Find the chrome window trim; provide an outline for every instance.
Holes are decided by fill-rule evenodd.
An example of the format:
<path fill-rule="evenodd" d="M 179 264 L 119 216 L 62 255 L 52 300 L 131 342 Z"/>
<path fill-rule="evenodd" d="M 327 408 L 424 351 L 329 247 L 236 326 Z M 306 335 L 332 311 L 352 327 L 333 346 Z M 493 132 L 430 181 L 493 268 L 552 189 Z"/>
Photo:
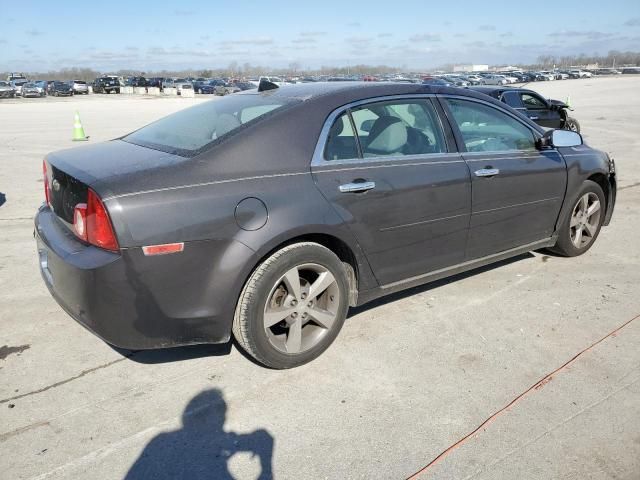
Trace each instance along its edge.
<path fill-rule="evenodd" d="M 324 152 L 329 132 L 336 119 L 346 111 L 363 105 L 387 102 L 397 100 L 422 99 L 436 99 L 436 94 L 412 94 L 390 95 L 359 100 L 342 106 L 331 112 L 324 123 L 315 148 L 311 163 L 311 167 L 323 166 L 350 163 L 356 163 L 387 161 L 396 161 L 399 159 L 410 159 L 418 157 L 423 158 L 425 157 L 432 158 L 440 156 L 451 155 L 459 156 L 459 152 L 443 152 L 424 154 L 400 156 L 361 157 L 349 159 L 327 160 L 324 157 Z M 436 107 L 434 104 L 433 108 L 438 120 L 446 147 L 446 136 L 444 126 Z M 358 131 L 353 131 L 356 135 Z"/>
<path fill-rule="evenodd" d="M 376 157 L 372 163 L 369 159 L 348 159 L 332 161 L 327 161 L 321 166 L 329 168 L 316 169 L 313 173 L 316 174 L 331 172 L 381 168 L 419 166 L 431 166 L 458 163 L 465 163 L 458 153 L 449 153 L 445 154 L 437 154 L 439 158 L 456 158 L 451 160 L 434 161 L 430 158 L 423 158 L 435 154 L 431 154 L 406 156 L 382 157 L 379 161 Z M 404 163 L 400 161 L 409 159 L 424 160 Z M 336 164 L 336 168 L 332 167 Z"/>

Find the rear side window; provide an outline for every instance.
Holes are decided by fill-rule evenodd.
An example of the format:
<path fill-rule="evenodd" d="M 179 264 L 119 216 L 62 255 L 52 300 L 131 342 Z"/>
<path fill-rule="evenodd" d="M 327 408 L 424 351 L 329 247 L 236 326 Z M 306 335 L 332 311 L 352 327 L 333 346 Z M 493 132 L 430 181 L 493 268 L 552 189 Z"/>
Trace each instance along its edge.
<path fill-rule="evenodd" d="M 216 101 L 211 101 L 182 110 L 159 120 L 130 134 L 122 139 L 128 142 L 186 156 L 189 156 L 224 136 L 228 135 L 246 123 L 256 121 L 270 113 L 300 101 L 287 98 L 256 95 L 234 95 L 225 97 Z"/>
<path fill-rule="evenodd" d="M 329 132 L 325 149 L 325 159 L 329 160 L 354 159 L 359 157 L 357 141 L 349 116 L 348 112 L 346 112 L 336 119 Z"/>
<path fill-rule="evenodd" d="M 342 114 L 335 122 L 330 131 L 325 150 L 325 160 L 331 160 L 353 158 L 358 158 L 358 142 L 364 158 L 373 157 L 397 156 L 429 154 L 446 152 L 446 146 L 438 116 L 430 101 L 425 99 L 402 100 L 382 102 L 363 105 L 350 111 L 351 118 L 355 127 L 355 133 L 349 119 L 349 113 Z"/>
<path fill-rule="evenodd" d="M 460 131 L 467 151 L 473 152 L 521 150 L 535 150 L 535 138 L 531 130 L 513 118 L 495 108 L 475 102 L 448 98 L 447 102 L 454 119 Z"/>

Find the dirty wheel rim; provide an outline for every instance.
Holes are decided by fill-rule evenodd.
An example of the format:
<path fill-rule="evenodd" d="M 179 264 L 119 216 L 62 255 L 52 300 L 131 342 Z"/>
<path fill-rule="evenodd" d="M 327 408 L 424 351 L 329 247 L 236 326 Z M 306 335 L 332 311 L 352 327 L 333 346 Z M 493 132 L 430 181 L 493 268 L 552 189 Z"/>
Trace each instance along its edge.
<path fill-rule="evenodd" d="M 582 196 L 578 201 L 573 210 L 570 223 L 570 235 L 573 245 L 577 248 L 583 248 L 590 244 L 597 232 L 600 221 L 601 211 L 601 204 L 597 194 L 590 192 Z"/>
<path fill-rule="evenodd" d="M 577 132 L 578 130 L 576 123 L 572 121 L 569 121 L 568 123 L 568 127 L 567 129 L 571 131 Z"/>
<path fill-rule="evenodd" d="M 340 300 L 340 290 L 333 274 L 323 265 L 308 263 L 295 266 L 289 270 L 276 281 L 269 294 L 264 308 L 263 321 L 264 330 L 271 345 L 281 352 L 288 354 L 299 354 L 309 350 L 318 344 L 337 323 Z"/>

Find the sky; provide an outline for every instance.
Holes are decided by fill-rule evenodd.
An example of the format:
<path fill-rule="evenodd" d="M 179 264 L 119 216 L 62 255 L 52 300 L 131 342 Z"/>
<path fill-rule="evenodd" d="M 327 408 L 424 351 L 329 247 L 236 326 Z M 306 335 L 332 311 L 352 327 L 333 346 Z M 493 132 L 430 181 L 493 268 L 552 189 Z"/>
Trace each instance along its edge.
<path fill-rule="evenodd" d="M 0 71 L 46 71 L 69 67 L 89 67 L 105 72 L 126 69 L 145 71 L 217 68 L 226 67 L 233 62 L 279 68 L 296 64 L 301 69 L 361 64 L 386 65 L 408 69 L 423 69 L 451 63 L 503 64 L 532 63 L 539 55 L 604 54 L 611 50 L 640 50 L 640 0 L 570 0 L 514 2 L 487 0 L 430 1 L 426 0 L 379 1 L 375 0 L 220 1 L 182 0 L 174 2 L 139 0 L 97 2 L 0 0 Z"/>

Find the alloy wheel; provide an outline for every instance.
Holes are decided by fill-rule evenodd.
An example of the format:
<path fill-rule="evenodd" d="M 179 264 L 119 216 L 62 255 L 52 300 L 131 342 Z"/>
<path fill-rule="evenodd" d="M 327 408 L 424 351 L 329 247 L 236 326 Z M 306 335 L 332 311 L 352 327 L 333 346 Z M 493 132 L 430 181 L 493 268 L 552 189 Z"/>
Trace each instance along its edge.
<path fill-rule="evenodd" d="M 592 192 L 588 192 L 579 199 L 573 210 L 570 223 L 570 237 L 573 244 L 576 248 L 583 248 L 590 244 L 594 237 L 597 233 L 600 222 L 601 210 L 600 200 L 596 194 Z"/>
<path fill-rule="evenodd" d="M 338 319 L 338 311 L 340 303 L 340 289 L 334 276 L 325 266 L 311 263 L 296 266 L 290 269 L 276 281 L 270 292 L 264 309 L 263 324 L 267 337 L 272 346 L 283 353 L 298 354 L 309 350 L 318 344 L 331 329 Z"/>

